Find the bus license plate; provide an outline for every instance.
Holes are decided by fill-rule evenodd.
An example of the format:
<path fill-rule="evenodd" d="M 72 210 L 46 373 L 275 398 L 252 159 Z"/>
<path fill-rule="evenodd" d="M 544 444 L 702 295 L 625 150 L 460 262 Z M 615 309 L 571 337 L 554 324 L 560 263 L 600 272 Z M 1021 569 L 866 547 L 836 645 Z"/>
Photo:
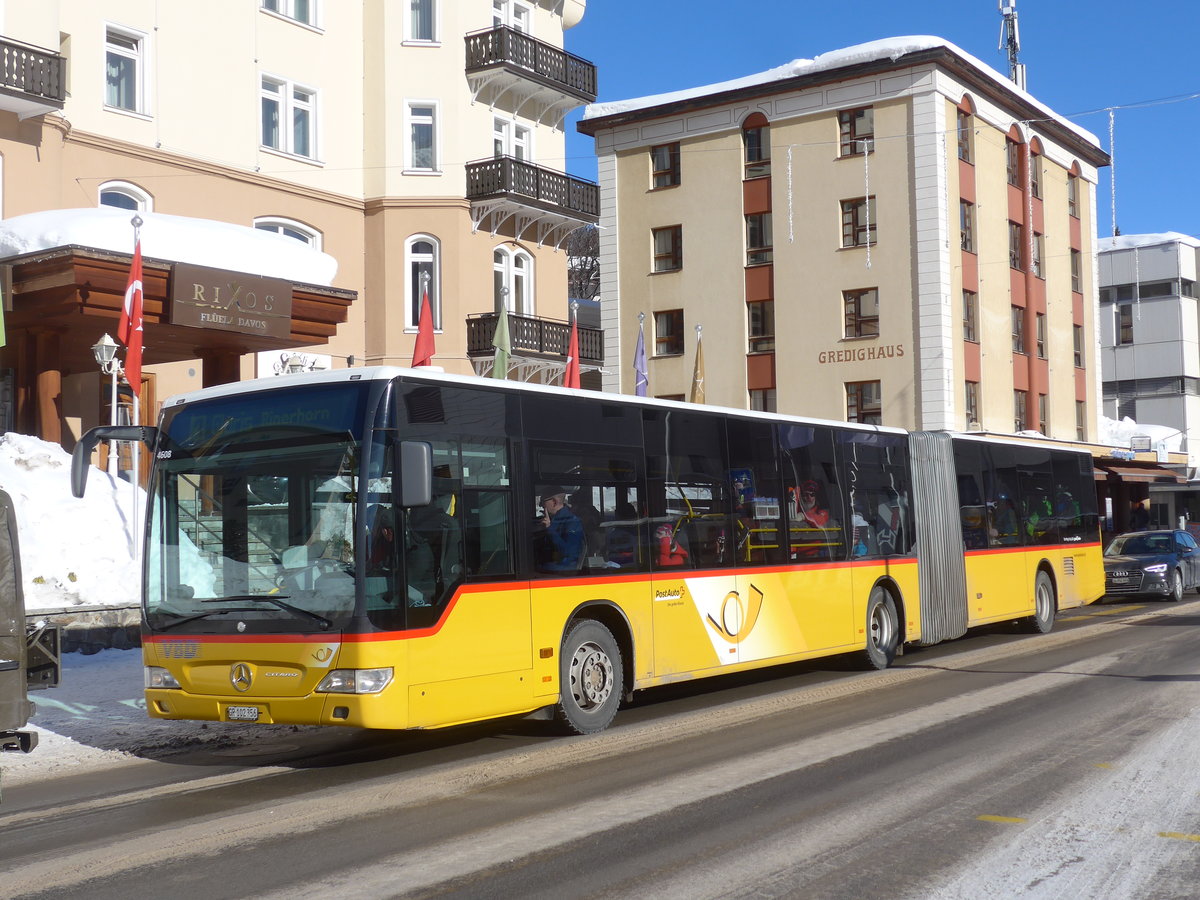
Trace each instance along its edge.
<path fill-rule="evenodd" d="M 245 721 L 257 721 L 260 713 L 259 708 L 254 706 L 229 706 L 226 711 L 228 720 Z"/>

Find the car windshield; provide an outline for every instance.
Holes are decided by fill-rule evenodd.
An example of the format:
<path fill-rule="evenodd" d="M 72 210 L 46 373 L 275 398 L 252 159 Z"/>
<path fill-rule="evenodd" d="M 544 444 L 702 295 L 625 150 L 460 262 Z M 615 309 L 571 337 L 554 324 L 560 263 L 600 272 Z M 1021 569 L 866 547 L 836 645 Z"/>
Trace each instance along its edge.
<path fill-rule="evenodd" d="M 1110 544 L 1105 552 L 1105 556 L 1134 555 L 1149 555 L 1169 553 L 1173 550 L 1173 542 L 1171 533 L 1137 533 L 1117 537 Z"/>

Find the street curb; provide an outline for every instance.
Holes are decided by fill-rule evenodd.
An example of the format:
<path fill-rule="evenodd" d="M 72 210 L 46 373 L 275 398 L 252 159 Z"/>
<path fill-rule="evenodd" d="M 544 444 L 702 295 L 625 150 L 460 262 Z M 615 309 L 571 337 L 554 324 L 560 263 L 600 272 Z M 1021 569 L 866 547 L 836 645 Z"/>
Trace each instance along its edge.
<path fill-rule="evenodd" d="M 27 623 L 33 625 L 44 623 L 58 626 L 60 633 L 60 651 L 91 655 L 106 649 L 132 649 L 140 646 L 141 606 L 78 607 L 40 610 L 26 615 Z"/>

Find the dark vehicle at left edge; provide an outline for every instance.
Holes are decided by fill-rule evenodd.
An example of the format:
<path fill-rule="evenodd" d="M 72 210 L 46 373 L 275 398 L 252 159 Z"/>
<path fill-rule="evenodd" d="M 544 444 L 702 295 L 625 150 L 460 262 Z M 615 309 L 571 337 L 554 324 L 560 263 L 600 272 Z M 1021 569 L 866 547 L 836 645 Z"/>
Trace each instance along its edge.
<path fill-rule="evenodd" d="M 1200 546 L 1188 532 L 1177 530 L 1156 530 L 1125 533 L 1113 538 L 1104 552 L 1106 594 L 1126 596 L 1155 596 L 1179 602 L 1187 589 L 1200 590 Z"/>

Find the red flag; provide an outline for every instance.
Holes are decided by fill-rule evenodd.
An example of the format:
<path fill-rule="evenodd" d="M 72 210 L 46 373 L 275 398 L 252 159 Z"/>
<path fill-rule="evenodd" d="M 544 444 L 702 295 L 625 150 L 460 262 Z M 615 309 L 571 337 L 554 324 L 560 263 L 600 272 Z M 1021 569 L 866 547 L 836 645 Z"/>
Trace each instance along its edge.
<path fill-rule="evenodd" d="M 431 365 L 435 349 L 432 311 L 427 288 L 423 292 L 418 331 L 411 366 L 414 367 Z"/>
<path fill-rule="evenodd" d="M 126 346 L 127 351 L 124 369 L 127 380 L 134 394 L 140 396 L 143 340 L 143 296 L 142 263 L 140 239 L 136 244 L 118 330 L 118 338 Z"/>
<path fill-rule="evenodd" d="M 563 382 L 563 387 L 580 389 L 580 379 L 579 356 L 577 324 L 576 317 L 572 317 L 567 359 Z"/>

